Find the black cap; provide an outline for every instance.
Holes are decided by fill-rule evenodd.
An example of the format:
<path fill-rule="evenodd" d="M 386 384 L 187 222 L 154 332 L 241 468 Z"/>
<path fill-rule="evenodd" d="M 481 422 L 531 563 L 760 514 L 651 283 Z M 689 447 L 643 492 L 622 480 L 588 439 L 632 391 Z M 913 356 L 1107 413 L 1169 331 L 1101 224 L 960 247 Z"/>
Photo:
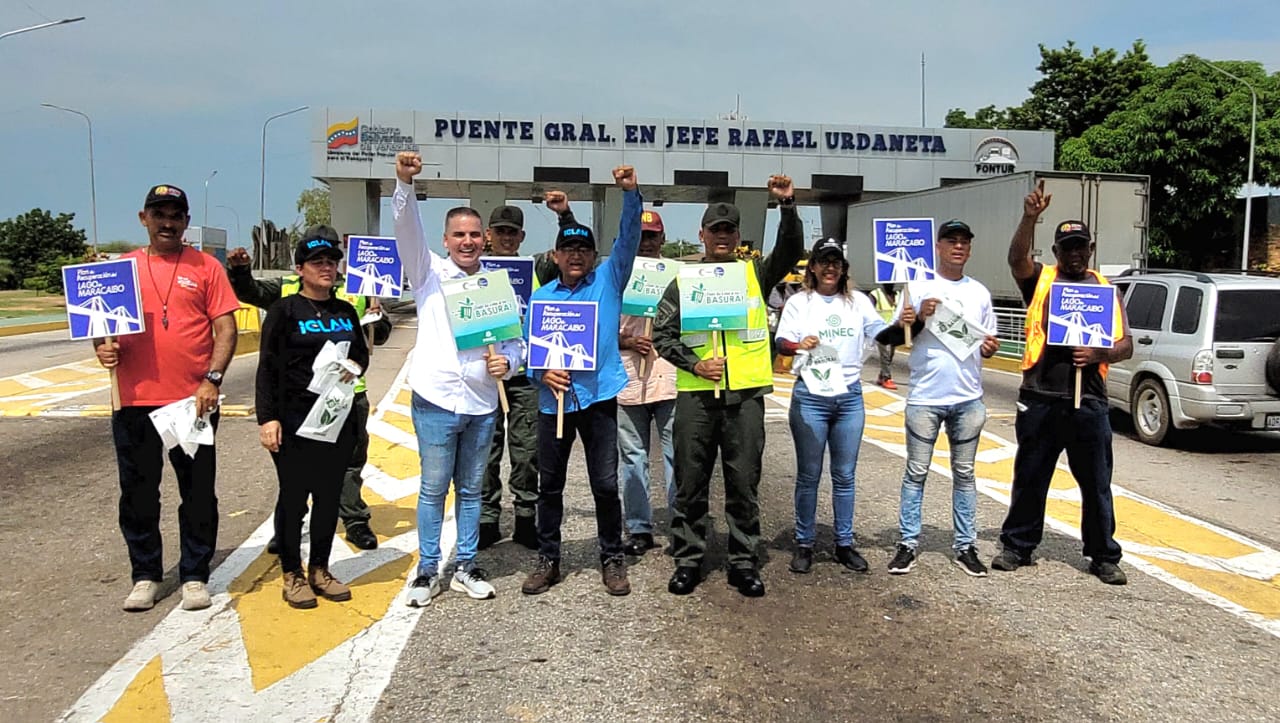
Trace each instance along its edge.
<path fill-rule="evenodd" d="M 843 259 L 845 258 L 845 244 L 833 238 L 827 238 L 816 243 L 810 255 L 810 260 L 816 260 L 823 256 L 836 255 Z"/>
<path fill-rule="evenodd" d="M 707 228 L 719 223 L 731 223 L 736 229 L 740 224 L 740 213 L 737 207 L 732 204 L 721 202 L 710 204 L 707 208 L 702 217 L 701 224 L 701 228 Z"/>
<path fill-rule="evenodd" d="M 184 213 L 189 213 L 187 194 L 181 189 L 176 186 L 167 184 L 162 184 L 151 187 L 144 202 L 144 208 L 150 207 L 167 203 L 173 203 L 178 205 Z"/>
<path fill-rule="evenodd" d="M 937 237 L 939 239 L 958 234 L 964 235 L 971 239 L 975 237 L 967 223 L 957 219 L 952 219 L 943 223 L 939 228 Z"/>
<path fill-rule="evenodd" d="M 488 226 L 493 228 L 502 227 L 512 228 L 516 230 L 523 230 L 523 213 L 519 208 L 509 205 L 505 205 L 495 208 L 490 214 Z"/>
<path fill-rule="evenodd" d="M 304 232 L 295 249 L 294 258 L 295 265 L 300 265 L 317 256 L 327 256 L 336 260 L 341 260 L 343 256 L 340 239 L 335 229 L 327 225 L 319 224 L 308 227 Z"/>
<path fill-rule="evenodd" d="M 595 249 L 595 240 L 592 230 L 587 226 L 577 223 L 573 223 L 561 227 L 558 232 L 554 248 L 559 249 L 568 246 L 585 245 Z"/>
<path fill-rule="evenodd" d="M 1067 220 L 1058 224 L 1055 230 L 1054 244 L 1059 245 L 1070 240 L 1079 240 L 1087 243 L 1093 241 L 1089 228 L 1084 222 L 1077 220 Z"/>

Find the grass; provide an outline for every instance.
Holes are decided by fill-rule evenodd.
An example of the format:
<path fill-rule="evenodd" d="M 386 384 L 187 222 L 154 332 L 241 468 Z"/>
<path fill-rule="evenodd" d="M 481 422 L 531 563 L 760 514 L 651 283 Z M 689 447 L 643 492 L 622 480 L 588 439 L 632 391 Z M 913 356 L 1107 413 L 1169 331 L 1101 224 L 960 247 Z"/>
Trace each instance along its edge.
<path fill-rule="evenodd" d="M 45 315 L 61 313 L 65 310 L 65 301 L 63 296 L 59 294 L 49 294 L 26 290 L 8 290 L 0 292 L 0 319 L 5 319 L 39 315 Z"/>

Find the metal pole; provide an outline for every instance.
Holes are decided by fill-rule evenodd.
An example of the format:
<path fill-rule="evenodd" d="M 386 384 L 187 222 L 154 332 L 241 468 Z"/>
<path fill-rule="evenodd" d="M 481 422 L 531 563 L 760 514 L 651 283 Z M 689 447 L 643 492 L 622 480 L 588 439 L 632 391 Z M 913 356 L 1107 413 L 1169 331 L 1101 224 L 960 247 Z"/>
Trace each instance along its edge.
<path fill-rule="evenodd" d="M 42 106 L 67 112 L 77 115 L 85 119 L 88 126 L 88 145 L 90 172 L 91 196 L 91 214 L 93 234 L 92 241 L 92 246 L 95 258 L 98 252 L 98 234 L 96 210 L 96 189 L 92 123 L 88 115 L 80 111 L 48 103 L 41 103 Z"/>
<path fill-rule="evenodd" d="M 79 17 L 62 19 L 37 25 L 0 33 L 0 39 L 15 35 L 45 28 L 82 21 L 86 18 L 83 16 Z"/>
<path fill-rule="evenodd" d="M 262 257 L 266 255 L 265 212 L 265 151 L 267 126 L 272 120 L 306 110 L 310 107 L 305 105 L 300 107 L 268 117 L 264 122 L 262 133 L 261 156 L 260 199 L 260 236 L 263 248 L 255 250 L 260 252 L 255 254 L 254 260 L 256 268 L 261 269 L 263 261 Z"/>
<path fill-rule="evenodd" d="M 1192 56 L 1210 68 L 1242 84 L 1250 91 L 1252 98 L 1252 109 L 1248 160 L 1247 179 L 1245 189 L 1245 205 L 1244 228 L 1243 232 L 1241 270 L 1248 271 L 1249 240 L 1251 227 L 1253 182 L 1253 173 L 1256 137 L 1257 92 L 1251 83 L 1198 56 Z"/>
<path fill-rule="evenodd" d="M 1250 139 L 1248 162 L 1248 177 L 1246 185 L 1244 227 L 1242 247 L 1242 270 L 1248 271 L 1249 247 L 1254 184 L 1253 177 L 1256 132 L 1257 95 L 1252 86 L 1248 86 L 1252 95 L 1252 109 Z"/>
<path fill-rule="evenodd" d="M 203 211 L 202 228 L 207 227 L 208 223 L 208 190 L 210 181 L 217 175 L 218 170 L 214 169 L 204 182 L 204 204 Z"/>
<path fill-rule="evenodd" d="M 926 128 L 926 111 L 925 78 L 925 54 L 923 51 L 921 54 L 921 127 Z"/>

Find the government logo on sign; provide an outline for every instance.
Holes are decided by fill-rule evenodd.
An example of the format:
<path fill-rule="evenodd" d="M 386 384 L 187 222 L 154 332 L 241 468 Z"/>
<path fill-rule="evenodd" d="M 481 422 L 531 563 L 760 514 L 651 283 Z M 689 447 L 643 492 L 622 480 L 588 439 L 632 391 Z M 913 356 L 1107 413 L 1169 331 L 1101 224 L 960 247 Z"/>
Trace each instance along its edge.
<path fill-rule="evenodd" d="M 1006 138 L 995 136 L 984 138 L 979 144 L 975 153 L 975 172 L 982 174 L 993 175 L 1014 173 L 1019 157 L 1016 147 Z"/>

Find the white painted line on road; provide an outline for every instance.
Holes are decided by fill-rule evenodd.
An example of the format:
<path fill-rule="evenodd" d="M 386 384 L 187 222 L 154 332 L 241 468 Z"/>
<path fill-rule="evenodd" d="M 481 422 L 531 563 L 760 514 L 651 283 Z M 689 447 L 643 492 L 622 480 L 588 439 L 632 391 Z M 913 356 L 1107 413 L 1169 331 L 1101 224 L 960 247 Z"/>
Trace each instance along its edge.
<path fill-rule="evenodd" d="M 394 670 L 404 646 L 425 609 L 407 608 L 403 582 L 385 610 L 375 612 L 370 622 L 341 642 L 260 690 L 255 685 L 251 649 L 288 655 L 291 643 L 288 632 L 276 632 L 278 648 L 264 646 L 260 633 L 250 646 L 241 613 L 250 593 L 238 592 L 239 608 L 229 590 L 254 565 L 264 565 L 263 550 L 274 529 L 269 518 L 212 573 L 209 585 L 214 604 L 211 609 L 194 613 L 175 609 L 94 684 L 61 719 L 67 721 L 97 721 L 112 711 L 127 693 L 168 702 L 172 721 L 264 720 L 292 722 L 368 720 Z M 338 578 L 353 581 L 390 565 L 408 564 L 408 579 L 416 575 L 417 530 L 415 523 L 405 532 L 382 542 L 377 550 L 357 553 L 336 539 L 330 562 Z M 371 465 L 365 485 L 389 501 L 417 494 L 418 480 L 395 480 Z M 371 422 L 371 431 L 388 432 L 380 417 L 405 387 L 409 363 L 407 359 Z M 443 565 L 451 558 L 457 534 L 451 506 L 446 511 L 441 541 Z M 137 684 L 146 667 L 158 658 L 161 662 L 160 690 Z M 296 622 L 290 615 L 315 616 L 318 611 L 291 611 L 278 599 L 262 602 L 281 605 L 281 621 Z M 416 454 L 416 442 L 397 429 L 396 442 L 410 442 Z M 343 612 L 341 606 L 321 601 L 330 612 Z M 357 584 L 354 595 L 373 595 Z M 345 609 L 361 614 L 359 607 Z"/>

